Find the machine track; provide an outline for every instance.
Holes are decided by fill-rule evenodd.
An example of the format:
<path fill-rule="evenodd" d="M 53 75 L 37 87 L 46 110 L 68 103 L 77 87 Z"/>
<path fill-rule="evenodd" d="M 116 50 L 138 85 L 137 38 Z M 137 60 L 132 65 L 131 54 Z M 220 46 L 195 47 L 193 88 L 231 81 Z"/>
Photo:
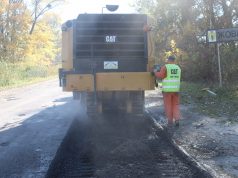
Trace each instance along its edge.
<path fill-rule="evenodd" d="M 135 91 L 137 92 L 133 92 L 131 93 L 132 109 L 133 112 L 131 113 L 137 114 L 141 114 L 141 116 L 144 112 L 144 102 L 145 98 L 144 95 L 144 91 Z"/>
<path fill-rule="evenodd" d="M 85 98 L 86 96 L 87 109 L 87 113 L 89 117 L 96 117 L 97 115 L 98 114 L 99 114 L 98 110 L 99 102 L 96 97 L 94 92 L 88 92 L 87 94 L 86 92 Z"/>
<path fill-rule="evenodd" d="M 136 177 L 146 178 L 171 177 L 210 177 L 208 173 L 193 164 L 176 149 L 171 144 L 165 136 L 164 132 L 158 129 L 148 116 L 144 115 L 140 117 L 132 115 L 122 115 L 119 113 L 110 113 L 99 118 L 85 121 L 83 118 L 76 118 L 72 124 L 55 157 L 51 164 L 46 177 L 76 177 L 113 178 Z"/>

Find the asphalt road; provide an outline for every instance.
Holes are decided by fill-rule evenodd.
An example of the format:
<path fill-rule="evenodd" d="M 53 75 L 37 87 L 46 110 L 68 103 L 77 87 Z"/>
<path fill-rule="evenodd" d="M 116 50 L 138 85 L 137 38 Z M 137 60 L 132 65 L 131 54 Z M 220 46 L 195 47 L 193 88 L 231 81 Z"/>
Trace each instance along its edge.
<path fill-rule="evenodd" d="M 72 94 L 63 92 L 58 85 L 58 80 L 52 80 L 21 88 L 18 88 L 5 91 L 0 91 L 0 177 L 44 177 L 48 169 L 50 163 L 54 157 L 58 148 L 66 133 L 73 119 L 80 114 L 80 106 L 78 102 L 72 100 Z"/>

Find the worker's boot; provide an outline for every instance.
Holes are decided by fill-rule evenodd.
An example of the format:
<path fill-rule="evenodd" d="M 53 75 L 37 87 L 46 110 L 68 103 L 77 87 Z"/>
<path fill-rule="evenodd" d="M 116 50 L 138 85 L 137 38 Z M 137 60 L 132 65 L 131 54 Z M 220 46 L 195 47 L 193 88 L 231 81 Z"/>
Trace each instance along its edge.
<path fill-rule="evenodd" d="M 175 127 L 179 127 L 179 120 L 176 120 L 175 123 Z"/>
<path fill-rule="evenodd" d="M 168 123 L 165 129 L 165 130 L 169 136 L 172 136 L 174 131 L 174 128 L 173 123 Z"/>

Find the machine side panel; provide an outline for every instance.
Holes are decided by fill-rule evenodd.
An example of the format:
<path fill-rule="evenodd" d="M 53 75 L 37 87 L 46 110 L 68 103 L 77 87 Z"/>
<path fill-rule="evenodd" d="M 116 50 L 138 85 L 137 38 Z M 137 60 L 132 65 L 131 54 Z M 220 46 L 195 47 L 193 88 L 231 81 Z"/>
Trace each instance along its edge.
<path fill-rule="evenodd" d="M 155 49 L 153 48 L 155 48 L 154 44 L 155 46 L 155 41 L 154 37 L 156 36 L 155 33 L 152 28 L 152 21 L 148 16 L 147 20 L 147 24 L 149 24 L 144 28 L 146 28 L 145 31 L 147 31 L 147 44 L 148 60 L 147 71 L 152 71 L 153 67 L 155 64 Z"/>
<path fill-rule="evenodd" d="M 73 68 L 73 28 L 69 28 L 65 31 L 62 31 L 62 66 L 64 70 L 72 70 Z"/>

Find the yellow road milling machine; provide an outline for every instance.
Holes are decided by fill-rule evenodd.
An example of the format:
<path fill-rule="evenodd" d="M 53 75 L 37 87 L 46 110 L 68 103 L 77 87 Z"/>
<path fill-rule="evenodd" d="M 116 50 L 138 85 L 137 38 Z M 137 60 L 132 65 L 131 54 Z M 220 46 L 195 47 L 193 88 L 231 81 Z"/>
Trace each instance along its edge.
<path fill-rule="evenodd" d="M 153 46 L 150 28 L 147 23 L 148 19 L 146 15 L 142 14 L 80 14 L 77 19 L 72 20 L 65 22 L 62 26 L 62 67 L 59 71 L 60 86 L 63 86 L 63 91 L 72 92 L 75 99 L 79 98 L 84 95 L 86 97 L 85 102 L 87 113 L 90 117 L 110 110 L 114 110 L 127 113 L 138 114 L 143 114 L 144 110 L 144 90 L 153 90 L 155 86 L 154 79 L 151 75 L 150 70 L 154 65 Z"/>

